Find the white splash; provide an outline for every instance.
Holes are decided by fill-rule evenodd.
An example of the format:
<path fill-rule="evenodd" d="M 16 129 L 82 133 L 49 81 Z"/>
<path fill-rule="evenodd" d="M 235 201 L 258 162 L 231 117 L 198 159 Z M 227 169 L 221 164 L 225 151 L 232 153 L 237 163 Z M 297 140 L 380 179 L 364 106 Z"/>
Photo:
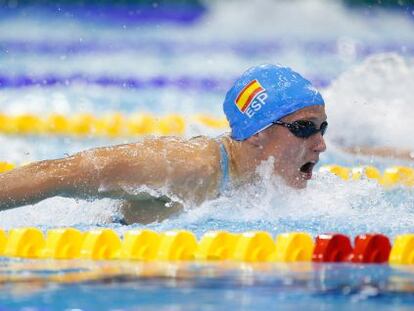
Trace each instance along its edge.
<path fill-rule="evenodd" d="M 386 191 L 373 180 L 344 181 L 330 174 L 316 173 L 306 189 L 296 190 L 287 187 L 280 178 L 272 175 L 272 163 L 268 162 L 260 168 L 261 179 L 254 184 L 246 185 L 226 196 L 205 203 L 199 207 L 188 211 L 180 216 L 173 224 L 177 222 L 185 226 L 197 223 L 203 224 L 209 221 L 223 223 L 224 229 L 238 223 L 237 230 L 249 230 L 258 228 L 265 228 L 274 232 L 293 231 L 306 231 L 315 234 L 323 232 L 342 232 L 354 235 L 367 232 L 380 232 L 394 234 L 409 230 L 414 224 L 414 217 L 412 210 L 414 199 L 408 189 L 399 188 L 392 191 Z M 172 225 L 168 222 L 158 225 L 162 228 Z"/>
<path fill-rule="evenodd" d="M 326 108 L 331 129 L 327 133 L 327 137 L 337 143 L 348 146 L 362 145 L 375 146 L 383 146 L 405 148 L 414 148 L 414 137 L 411 123 L 414 118 L 414 113 L 412 96 L 414 88 L 414 64 L 412 59 L 405 59 L 396 54 L 383 54 L 370 57 L 360 64 L 342 74 L 324 93 L 326 100 Z"/>
<path fill-rule="evenodd" d="M 55 197 L 43 201 L 37 204 L 22 207 L 0 212 L 0 228 L 9 229 L 20 227 L 40 226 L 41 227 L 55 227 L 78 226 L 83 225 L 88 227 L 93 226 L 112 223 L 117 217 L 118 203 L 116 200 L 104 199 L 92 201 L 78 200 L 59 197 Z"/>

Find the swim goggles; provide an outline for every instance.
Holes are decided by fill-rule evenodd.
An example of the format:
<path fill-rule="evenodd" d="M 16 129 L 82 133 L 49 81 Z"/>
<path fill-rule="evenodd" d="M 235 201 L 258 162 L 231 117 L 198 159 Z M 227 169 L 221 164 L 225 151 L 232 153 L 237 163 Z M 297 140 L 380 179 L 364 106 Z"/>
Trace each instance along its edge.
<path fill-rule="evenodd" d="M 278 121 L 272 122 L 274 124 L 283 126 L 289 129 L 290 132 L 297 137 L 302 138 L 308 138 L 317 133 L 320 132 L 322 136 L 324 135 L 326 131 L 328 126 L 328 122 L 326 121 L 322 122 L 319 129 L 316 126 L 314 122 L 307 120 L 298 120 L 291 123 L 287 123 L 282 121 Z"/>

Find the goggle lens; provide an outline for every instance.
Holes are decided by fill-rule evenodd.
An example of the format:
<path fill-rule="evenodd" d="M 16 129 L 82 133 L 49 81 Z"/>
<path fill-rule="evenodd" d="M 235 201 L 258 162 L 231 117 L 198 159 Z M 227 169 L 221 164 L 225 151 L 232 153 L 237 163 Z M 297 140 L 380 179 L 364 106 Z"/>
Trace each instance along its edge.
<path fill-rule="evenodd" d="M 316 126 L 314 122 L 306 120 L 300 120 L 290 123 L 283 122 L 281 121 L 277 121 L 273 123 L 276 124 L 284 126 L 288 128 L 293 135 L 300 138 L 308 138 L 317 133 L 320 132 L 322 136 L 324 135 L 327 129 L 328 125 L 327 121 L 322 122 L 319 129 Z"/>

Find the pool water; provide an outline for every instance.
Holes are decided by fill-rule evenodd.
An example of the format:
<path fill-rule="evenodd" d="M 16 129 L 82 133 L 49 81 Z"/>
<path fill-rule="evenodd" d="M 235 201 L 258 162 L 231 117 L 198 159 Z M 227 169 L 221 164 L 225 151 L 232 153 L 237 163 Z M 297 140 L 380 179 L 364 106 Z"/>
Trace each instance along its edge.
<path fill-rule="evenodd" d="M 148 263 L 105 261 L 96 262 L 64 261 L 59 262 L 36 260 L 36 262 L 12 263 L 2 264 L 2 269 L 10 265 L 15 272 L 2 287 L 2 307 L 6 310 L 15 310 L 24 306 L 33 310 L 97 310 L 103 308 L 107 310 L 151 310 L 156 308 L 163 310 L 209 310 L 213 308 L 218 310 L 239 309 L 266 310 L 270 308 L 292 309 L 303 308 L 313 310 L 361 308 L 385 310 L 391 309 L 404 310 L 411 310 L 414 297 L 412 291 L 413 279 L 412 268 L 391 268 L 386 265 L 314 264 L 309 263 L 281 264 L 260 263 L 256 264 L 218 263 Z"/>
<path fill-rule="evenodd" d="M 200 113 L 222 118 L 222 102 L 227 89 L 238 75 L 250 66 L 267 62 L 291 66 L 318 85 L 325 100 L 330 127 L 326 135 L 328 150 L 321 157 L 320 165 L 335 163 L 348 166 L 374 165 L 381 169 L 395 165 L 413 166 L 411 161 L 349 155 L 340 147 L 356 145 L 385 146 L 411 150 L 414 140 L 410 124 L 414 116 L 411 93 L 414 86 L 414 17 L 411 11 L 348 8 L 340 2 L 318 0 L 280 1 L 255 1 L 214 1 L 190 8 L 184 15 L 177 15 L 174 7 L 158 9 L 156 4 L 149 9 L 151 14 L 132 19 L 108 10 L 95 16 L 84 8 L 69 11 L 67 7 L 47 9 L 16 8 L 12 6 L 2 9 L 0 21 L 0 112 L 10 114 L 33 113 L 41 116 L 55 112 L 63 114 L 90 113 L 98 116 L 114 112 L 124 113 L 145 112 L 158 116 L 177 113 L 189 119 L 185 137 L 202 134 L 215 137 L 224 131 L 200 126 L 192 122 L 190 116 Z M 53 261 L 42 261 L 35 269 L 25 260 L 16 266 L 14 260 L 2 259 L 0 309 L 63 310 L 77 309 L 88 310 L 190 310 L 227 309 L 266 310 L 271 308 L 348 309 L 350 305 L 360 308 L 409 310 L 412 304 L 413 275 L 410 269 L 392 268 L 388 266 L 323 265 L 240 267 L 226 269 L 215 265 L 189 264 L 180 266 L 186 278 L 164 273 L 153 278 L 143 278 L 132 273 L 138 263 L 126 263 L 126 275 L 106 277 L 100 269 L 103 264 L 115 266 L 120 263 L 89 263 L 87 270 L 98 271 L 99 279 L 68 283 L 53 281 L 47 278 L 51 273 L 65 274 L 67 270 L 48 271 Z M 226 230 L 234 232 L 265 230 L 273 234 L 292 231 L 304 231 L 314 235 L 327 232 L 340 232 L 353 236 L 368 232 L 380 232 L 393 238 L 398 234 L 412 232 L 414 221 L 413 189 L 402 187 L 387 190 L 370 180 L 346 182 L 332 176 L 316 173 L 308 188 L 300 191 L 287 190 L 277 178 L 268 175 L 271 163 L 265 163 L 261 169 L 263 181 L 198 206 L 186 205 L 185 211 L 167 220 L 146 225 L 137 224 L 126 226 L 115 223 L 118 202 L 108 199 L 92 201 L 55 197 L 31 206 L 1 212 L 0 227 L 6 229 L 33 225 L 44 230 L 57 227 L 72 226 L 82 230 L 104 227 L 112 228 L 120 234 L 137 227 L 162 231 L 179 228 L 191 230 L 199 237 L 209 230 Z M 88 148 L 137 141 L 136 137 L 90 138 L 0 135 L 0 160 L 21 164 L 37 160 L 62 157 Z M 37 280 L 30 279 L 34 270 L 39 271 Z M 12 281 L 9 276 L 21 276 Z"/>

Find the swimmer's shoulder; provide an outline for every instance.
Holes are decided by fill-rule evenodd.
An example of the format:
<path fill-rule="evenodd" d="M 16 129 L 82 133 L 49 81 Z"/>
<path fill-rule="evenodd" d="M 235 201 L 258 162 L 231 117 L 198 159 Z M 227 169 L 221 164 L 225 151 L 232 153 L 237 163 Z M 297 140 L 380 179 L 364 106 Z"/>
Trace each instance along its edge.
<path fill-rule="evenodd" d="M 193 169 L 197 171 L 200 176 L 206 176 L 215 177 L 217 173 L 220 168 L 220 146 L 219 142 L 215 139 L 209 137 L 203 136 L 197 136 L 190 139 L 185 143 L 187 148 L 189 157 L 191 161 L 194 165 Z"/>
<path fill-rule="evenodd" d="M 189 175 L 193 175 L 199 178 L 214 178 L 220 168 L 220 141 L 216 139 L 205 136 L 198 136 L 188 139 L 180 137 L 168 136 L 162 137 L 146 137 L 136 142 L 107 148 L 107 151 L 112 150 L 110 154 L 114 155 L 115 149 L 119 159 L 134 159 L 138 162 L 145 164 L 156 162 L 159 169 L 165 168 L 172 174 L 185 178 Z M 114 158 L 112 155 L 112 162 Z"/>
<path fill-rule="evenodd" d="M 186 140 L 182 140 L 175 150 L 174 163 L 175 175 L 178 182 L 171 186 L 175 193 L 180 193 L 184 197 L 189 197 L 194 202 L 201 202 L 207 198 L 216 195 L 218 179 L 220 175 L 220 157 L 219 144 L 215 140 L 205 136 L 201 136 Z"/>

